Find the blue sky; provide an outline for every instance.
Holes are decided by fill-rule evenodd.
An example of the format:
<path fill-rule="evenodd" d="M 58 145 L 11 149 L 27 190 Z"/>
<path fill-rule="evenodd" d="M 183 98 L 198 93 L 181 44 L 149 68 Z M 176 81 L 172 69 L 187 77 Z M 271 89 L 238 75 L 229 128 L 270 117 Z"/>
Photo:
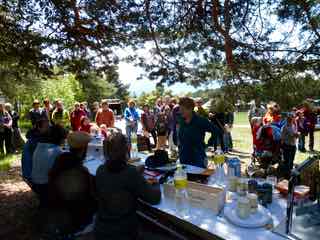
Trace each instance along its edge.
<path fill-rule="evenodd" d="M 143 92 L 149 92 L 155 89 L 156 85 L 156 81 L 152 81 L 146 78 L 140 79 L 138 81 L 138 79 L 140 75 L 143 71 L 141 68 L 137 67 L 132 64 L 123 61 L 119 63 L 119 78 L 124 84 L 128 84 L 130 85 L 129 90 L 131 94 L 134 94 L 139 95 Z M 177 83 L 171 86 L 168 86 L 167 89 L 171 89 L 174 94 L 181 95 L 188 92 L 193 92 L 199 89 L 211 88 L 213 89 L 218 87 L 218 84 L 213 82 L 207 86 L 203 86 L 199 87 L 196 88 L 187 84 L 183 83 Z"/>
<path fill-rule="evenodd" d="M 120 60 L 120 62 L 118 66 L 119 78 L 122 83 L 130 85 L 129 90 L 131 94 L 139 95 L 143 92 L 149 92 L 155 89 L 157 83 L 156 81 L 152 81 L 145 77 L 139 80 L 140 75 L 145 72 L 141 67 L 135 66 L 134 63 L 131 63 L 124 60 Z M 200 89 L 208 89 L 206 88 L 214 89 L 219 87 L 218 83 L 213 81 L 210 84 L 201 86 L 196 88 L 188 84 L 184 83 L 177 83 L 173 85 L 169 86 L 164 86 L 173 92 L 173 94 L 179 95 L 183 95 L 184 93 L 193 92 Z M 138 49 L 135 53 L 139 56 L 145 58 L 145 61 L 153 61 L 154 57 L 151 50 L 155 47 L 153 42 L 149 42 L 144 45 L 144 48 Z M 129 46 L 128 48 L 116 49 L 117 54 L 121 59 L 125 59 L 125 58 L 133 53 L 133 51 Z"/>

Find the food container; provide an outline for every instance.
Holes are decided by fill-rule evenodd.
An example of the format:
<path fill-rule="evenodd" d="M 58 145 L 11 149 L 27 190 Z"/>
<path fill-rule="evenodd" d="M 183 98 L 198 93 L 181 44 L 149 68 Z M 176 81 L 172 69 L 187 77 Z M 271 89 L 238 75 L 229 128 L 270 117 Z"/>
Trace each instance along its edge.
<path fill-rule="evenodd" d="M 258 208 L 258 198 L 257 194 L 251 193 L 249 193 L 247 197 L 248 197 L 250 203 L 251 213 L 251 214 L 255 214 L 257 212 Z"/>
<path fill-rule="evenodd" d="M 237 191 L 238 195 L 243 197 L 244 196 L 246 195 L 247 191 L 247 183 L 246 179 L 239 178 L 237 186 Z"/>
<path fill-rule="evenodd" d="M 212 210 L 215 214 L 219 214 L 219 213 L 223 208 L 225 204 L 226 198 L 226 192 L 224 188 L 220 187 L 213 187 L 193 182 L 188 181 L 187 188 L 189 203 L 196 206 Z M 174 186 L 173 181 L 163 184 L 163 193 L 165 198 L 174 199 L 175 197 L 175 190 Z"/>
<path fill-rule="evenodd" d="M 199 199 L 201 201 L 203 209 L 204 208 L 206 208 L 212 210 L 215 214 L 219 214 L 219 213 L 223 208 L 225 204 L 226 198 L 226 192 L 224 188 L 220 187 L 213 187 L 193 182 L 188 182 L 188 187 L 187 189 L 190 203 L 192 204 L 193 200 L 199 203 Z"/>
<path fill-rule="evenodd" d="M 240 197 L 239 199 L 238 197 L 237 208 L 237 213 L 238 217 L 242 219 L 248 219 L 251 213 L 251 208 L 249 199 L 245 197 Z"/>
<path fill-rule="evenodd" d="M 229 191 L 234 192 L 238 191 L 237 190 L 238 181 L 238 177 L 234 176 L 230 176 L 229 179 Z"/>

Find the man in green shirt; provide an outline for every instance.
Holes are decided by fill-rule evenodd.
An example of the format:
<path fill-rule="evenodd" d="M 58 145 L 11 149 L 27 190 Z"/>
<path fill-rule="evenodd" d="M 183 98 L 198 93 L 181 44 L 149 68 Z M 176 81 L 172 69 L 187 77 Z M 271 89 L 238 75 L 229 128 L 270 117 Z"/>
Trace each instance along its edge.
<path fill-rule="evenodd" d="M 63 104 L 61 100 L 57 101 L 55 110 L 53 111 L 51 119 L 52 119 L 53 124 L 62 126 L 63 127 L 67 127 L 67 126 L 69 123 L 69 116 L 68 112 L 64 110 Z"/>

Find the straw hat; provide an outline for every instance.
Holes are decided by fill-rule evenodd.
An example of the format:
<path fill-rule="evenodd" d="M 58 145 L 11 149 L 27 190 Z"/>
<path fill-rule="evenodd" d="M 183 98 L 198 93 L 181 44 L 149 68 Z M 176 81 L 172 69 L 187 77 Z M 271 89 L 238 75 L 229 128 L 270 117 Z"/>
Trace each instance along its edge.
<path fill-rule="evenodd" d="M 88 133 L 79 131 L 75 132 L 73 132 L 69 134 L 67 139 L 68 143 L 71 148 L 83 148 L 87 146 L 91 139 L 91 137 Z"/>
<path fill-rule="evenodd" d="M 36 98 L 33 102 L 33 105 L 40 104 L 40 101 L 37 99 Z"/>

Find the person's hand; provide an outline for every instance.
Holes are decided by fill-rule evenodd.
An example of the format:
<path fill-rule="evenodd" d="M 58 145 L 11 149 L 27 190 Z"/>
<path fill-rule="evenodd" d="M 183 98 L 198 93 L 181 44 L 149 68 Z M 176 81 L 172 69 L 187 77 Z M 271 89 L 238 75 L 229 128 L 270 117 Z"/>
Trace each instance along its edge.
<path fill-rule="evenodd" d="M 159 183 L 157 179 L 155 178 L 150 178 L 146 180 L 149 184 L 154 185 L 155 185 Z"/>

